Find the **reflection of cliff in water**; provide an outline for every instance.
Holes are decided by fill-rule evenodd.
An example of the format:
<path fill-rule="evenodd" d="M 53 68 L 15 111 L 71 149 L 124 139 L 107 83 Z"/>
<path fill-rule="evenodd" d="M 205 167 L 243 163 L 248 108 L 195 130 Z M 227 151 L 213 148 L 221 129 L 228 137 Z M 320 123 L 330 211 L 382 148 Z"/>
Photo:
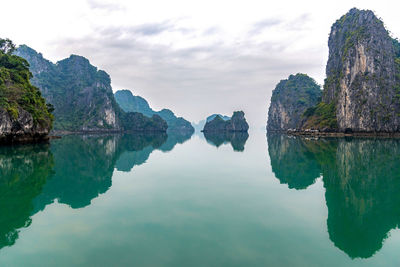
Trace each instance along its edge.
<path fill-rule="evenodd" d="M 164 134 L 148 135 L 150 134 L 142 135 L 138 135 L 134 138 L 128 135 L 123 136 L 120 142 L 121 146 L 124 150 L 124 152 L 120 153 L 119 159 L 117 161 L 116 166 L 117 170 L 127 172 L 131 171 L 134 166 L 142 164 L 146 162 L 152 152 L 156 149 L 165 152 L 172 151 L 176 144 L 181 144 L 190 139 L 193 133 L 181 132 L 174 132 L 172 131 L 167 133 L 169 135 Z"/>
<path fill-rule="evenodd" d="M 359 257 L 366 258 L 371 256 L 382 247 L 383 240 L 387 237 L 389 231 L 396 228 L 400 222 L 400 140 L 358 140 L 349 141 L 341 140 L 338 144 L 334 169 L 324 175 L 324 184 L 326 188 L 326 201 L 329 208 L 328 229 L 331 240 L 351 257 Z"/>
<path fill-rule="evenodd" d="M 35 201 L 36 210 L 42 210 L 48 204 L 53 203 L 57 198 L 58 202 L 66 204 L 73 208 L 79 208 L 84 207 L 90 204 L 92 199 L 105 192 L 111 187 L 111 179 L 117 158 L 117 147 L 120 137 L 117 135 L 103 136 L 89 135 L 85 136 L 79 135 L 64 136 L 61 140 L 53 140 L 50 147 L 55 159 L 54 172 L 44 187 L 43 192 Z"/>
<path fill-rule="evenodd" d="M 170 138 L 174 141 L 170 141 L 171 151 L 177 142 L 178 137 L 170 137 L 163 133 L 156 134 L 136 134 L 114 135 L 90 135 L 86 136 L 76 135 L 66 136 L 59 140 L 53 141 L 51 147 L 55 160 L 54 173 L 45 186 L 43 192 L 35 201 L 38 210 L 42 209 L 48 204 L 52 203 L 56 199 L 60 202 L 68 205 L 73 208 L 79 208 L 84 207 L 90 204 L 92 199 L 96 198 L 100 194 L 104 193 L 111 187 L 114 168 L 118 170 L 127 172 L 131 171 L 134 166 L 140 165 L 146 162 L 152 152 L 156 149 L 160 149 Z"/>
<path fill-rule="evenodd" d="M 167 141 L 167 134 L 156 134 L 148 135 L 138 134 L 136 135 L 125 135 L 120 138 L 119 143 L 120 154 L 118 159 L 116 163 L 116 170 L 127 172 L 131 171 L 134 166 L 144 164 L 149 157 L 153 150 L 158 148 Z"/>
<path fill-rule="evenodd" d="M 268 145 L 268 149 L 270 157 L 272 170 L 277 178 L 279 179 L 282 184 L 288 184 L 288 188 L 300 189 L 304 189 L 313 184 L 320 175 L 321 171 L 320 166 L 316 160 L 314 154 L 308 150 L 305 144 L 298 138 L 277 134 L 269 134 L 267 139 Z"/>
<path fill-rule="evenodd" d="M 302 147 L 301 151 L 310 159 L 314 159 L 314 164 L 319 165 L 322 173 L 324 186 L 326 190 L 325 194 L 328 211 L 327 225 L 330 238 L 334 244 L 352 258 L 368 258 L 382 248 L 383 241 L 387 238 L 389 231 L 397 228 L 400 221 L 400 139 L 349 139 L 339 138 L 312 140 L 308 140 L 301 138 L 294 138 L 295 141 L 288 141 L 289 137 L 281 136 L 280 146 L 289 145 L 285 150 L 299 151 L 299 147 Z M 282 159 L 292 162 L 287 164 L 288 168 L 296 168 L 300 171 L 302 164 L 295 158 L 286 157 Z M 271 161 L 274 165 L 280 155 L 273 149 L 269 148 Z M 304 181 L 304 173 L 299 171 L 298 181 Z M 269 145 L 274 143 L 273 138 L 268 137 Z M 290 176 L 282 179 L 292 179 L 296 176 Z"/>
<path fill-rule="evenodd" d="M 226 144 L 231 143 L 232 147 L 234 151 L 244 151 L 244 147 L 247 140 L 249 136 L 247 132 L 203 132 L 204 136 L 209 144 L 213 145 L 217 147 L 221 146 L 222 144 Z"/>
<path fill-rule="evenodd" d="M 24 145 L 26 146 L 8 147 L 0 147 L 0 248 L 13 245 L 18 237 L 19 229 L 30 225 L 31 221 L 30 217 L 34 210 L 34 207 L 32 202 L 35 197 L 41 193 L 43 186 L 46 182 L 47 178 L 51 173 L 54 165 L 54 161 L 48 145 Z"/>
<path fill-rule="evenodd" d="M 50 145 L 30 145 L 14 147 L 0 147 L 0 248 L 13 245 L 18 237 L 19 229 L 30 225 L 32 216 L 56 200 L 60 203 L 66 204 L 73 208 L 81 208 L 89 205 L 94 198 L 107 191 L 111 187 L 114 168 L 130 170 L 136 165 L 143 164 L 154 149 L 158 149 L 169 140 L 168 150 L 172 150 L 176 143 L 181 142 L 187 137 L 174 136 L 170 139 L 164 134 L 147 135 L 137 134 L 129 135 L 70 135 L 58 140 L 53 140 Z"/>

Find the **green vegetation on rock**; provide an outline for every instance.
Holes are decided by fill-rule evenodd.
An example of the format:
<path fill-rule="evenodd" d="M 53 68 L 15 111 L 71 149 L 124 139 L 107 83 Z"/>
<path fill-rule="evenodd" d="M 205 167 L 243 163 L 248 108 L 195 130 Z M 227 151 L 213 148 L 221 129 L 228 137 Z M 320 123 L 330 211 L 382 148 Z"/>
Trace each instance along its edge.
<path fill-rule="evenodd" d="M 158 117 L 145 116 L 139 113 L 124 112 L 117 103 L 112 92 L 110 75 L 90 64 L 89 60 L 81 56 L 73 55 L 54 64 L 46 59 L 39 53 L 25 45 L 21 45 L 15 52 L 15 54 L 25 58 L 30 64 L 30 68 L 33 74 L 31 81 L 40 88 L 44 97 L 54 106 L 55 124 L 55 130 L 65 131 L 88 132 L 106 132 L 110 131 L 114 132 L 125 131 L 166 131 L 167 127 L 164 121 Z"/>
<path fill-rule="evenodd" d="M 306 128 L 312 128 L 321 129 L 326 128 L 335 129 L 337 128 L 336 109 L 334 104 L 333 103 L 329 104 L 322 102 L 320 102 L 317 106 L 309 108 L 304 112 L 303 116 L 307 118 L 307 120 L 303 127 Z"/>
<path fill-rule="evenodd" d="M 305 119 L 302 124 L 301 129 L 332 130 L 342 132 L 383 132 L 387 133 L 400 131 L 400 44 L 397 40 L 392 38 L 382 22 L 372 11 L 353 8 L 332 25 L 328 43 L 329 49 L 329 56 L 326 71 L 327 78 L 325 80 L 322 102 L 306 111 L 303 115 Z"/>
<path fill-rule="evenodd" d="M 244 116 L 244 112 L 242 111 L 235 111 L 232 116 L 230 120 L 225 120 L 218 115 L 212 120 L 207 122 L 206 123 L 204 127 L 203 132 L 223 133 L 228 132 L 247 132 L 249 128 L 249 126 Z"/>
<path fill-rule="evenodd" d="M 46 100 L 54 106 L 54 111 L 55 121 L 54 126 L 55 130 L 61 130 L 72 131 L 112 129 L 117 131 L 120 127 L 118 117 L 118 108 L 113 96 L 111 85 L 111 80 L 108 74 L 98 69 L 90 64 L 89 60 L 81 56 L 73 55 L 54 64 L 42 57 L 42 55 L 26 45 L 21 45 L 15 52 L 15 54 L 24 58 L 30 63 L 30 69 L 33 75 L 31 82 L 39 88 Z"/>
<path fill-rule="evenodd" d="M 46 105 L 45 99 L 43 98 L 39 89 L 31 84 L 29 79 L 33 76 L 29 70 L 29 65 L 26 60 L 18 56 L 12 54 L 14 50 L 15 46 L 10 40 L 0 39 L 0 109 L 6 110 L 14 121 L 18 120 L 21 110 L 28 112 L 32 116 L 34 124 L 42 128 L 51 129 L 52 125 L 53 117 L 51 113 L 52 108 L 51 105 Z"/>
<path fill-rule="evenodd" d="M 289 129 L 294 129 L 299 127 L 303 119 L 302 115 L 306 109 L 316 105 L 320 101 L 322 92 L 320 87 L 312 78 L 305 74 L 299 73 L 295 75 L 290 75 L 288 79 L 282 80 L 278 83 L 272 94 L 270 108 L 269 106 L 267 131 L 285 131 Z"/>

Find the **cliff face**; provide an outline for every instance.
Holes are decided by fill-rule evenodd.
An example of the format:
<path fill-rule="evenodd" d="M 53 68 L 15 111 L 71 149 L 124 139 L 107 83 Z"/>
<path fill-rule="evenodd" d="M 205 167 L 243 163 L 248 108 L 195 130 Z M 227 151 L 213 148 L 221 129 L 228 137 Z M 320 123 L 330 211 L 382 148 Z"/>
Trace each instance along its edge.
<path fill-rule="evenodd" d="M 29 79 L 32 74 L 29 71 L 28 64 L 24 59 L 14 55 L 11 55 L 0 50 L 0 143 L 29 142 L 46 139 L 49 132 L 52 126 L 53 116 L 50 112 L 50 108 L 46 104 L 45 100 L 41 95 L 40 91 L 30 83 Z"/>
<path fill-rule="evenodd" d="M 154 111 L 145 99 L 139 96 L 134 96 L 130 90 L 120 90 L 115 93 L 115 98 L 117 102 L 120 106 L 125 112 L 138 112 L 143 114 L 148 117 L 155 115 L 159 116 L 164 120 L 165 120 L 168 126 L 168 131 L 185 132 L 189 132 L 193 133 L 194 129 L 190 122 L 181 117 L 176 117 L 172 111 L 168 109 L 163 109 L 160 111 Z"/>
<path fill-rule="evenodd" d="M 219 116 L 217 116 L 212 120 L 206 123 L 204 127 L 203 132 L 247 132 L 249 127 L 246 120 L 244 116 L 244 112 L 242 111 L 235 111 L 232 116 L 230 120 L 225 120 Z"/>
<path fill-rule="evenodd" d="M 119 117 L 120 110 L 114 99 L 109 75 L 93 66 L 90 63 L 86 58 L 80 56 L 72 55 L 68 58 L 60 61 L 54 64 L 43 58 L 43 56 L 27 46 L 23 45 L 16 50 L 15 54 L 24 58 L 30 63 L 30 69 L 33 74 L 32 83 L 41 89 L 43 95 L 54 107 L 55 124 L 54 125 L 55 130 L 80 131 L 116 131 L 121 130 L 121 123 Z"/>
<path fill-rule="evenodd" d="M 14 118 L 7 110 L 0 108 L 0 143 L 19 143 L 32 142 L 39 141 L 47 139 L 50 129 L 48 125 L 44 125 L 39 123 L 35 123 L 33 116 L 28 112 L 22 108 L 18 108 L 18 115 Z"/>
<path fill-rule="evenodd" d="M 316 105 L 320 100 L 322 93 L 321 89 L 312 78 L 304 74 L 297 74 L 295 75 L 290 75 L 287 80 L 281 80 L 273 91 L 271 99 L 271 103 L 269 107 L 267 129 L 269 131 L 285 131 L 289 129 L 294 129 L 299 127 L 304 116 L 302 116 L 306 109 Z"/>
<path fill-rule="evenodd" d="M 325 84 L 321 105 L 325 108 L 325 119 L 336 121 L 336 125 L 330 124 L 339 131 L 370 132 L 400 132 L 400 54 L 399 43 L 391 38 L 382 21 L 376 17 L 372 11 L 353 9 L 333 24 L 329 39 L 329 57 L 326 69 L 327 78 Z M 318 116 L 314 116 L 313 120 L 307 124 L 305 128 L 322 128 Z"/>

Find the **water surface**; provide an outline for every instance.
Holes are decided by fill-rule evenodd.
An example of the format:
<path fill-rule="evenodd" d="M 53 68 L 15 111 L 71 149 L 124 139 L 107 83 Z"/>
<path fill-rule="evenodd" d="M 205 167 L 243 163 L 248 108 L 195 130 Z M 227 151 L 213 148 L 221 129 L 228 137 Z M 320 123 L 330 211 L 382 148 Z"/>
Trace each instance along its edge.
<path fill-rule="evenodd" d="M 108 266 L 135 265 L 142 266 L 367 266 L 399 266 L 400 233 L 397 228 L 400 221 L 400 139 L 306 139 L 275 135 L 265 136 L 264 132 L 251 132 L 249 136 L 158 135 L 66 136 L 47 145 L 0 147 L 0 266 Z"/>

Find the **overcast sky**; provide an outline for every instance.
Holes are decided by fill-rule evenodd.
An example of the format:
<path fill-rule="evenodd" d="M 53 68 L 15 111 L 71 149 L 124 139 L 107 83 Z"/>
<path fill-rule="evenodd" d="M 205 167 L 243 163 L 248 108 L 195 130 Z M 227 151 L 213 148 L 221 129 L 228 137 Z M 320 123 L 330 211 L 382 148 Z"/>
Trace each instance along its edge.
<path fill-rule="evenodd" d="M 48 0 L 15 0 L 2 3 L 0 21 L 0 37 L 12 39 L 16 44 L 27 44 L 54 62 L 74 54 L 85 56 L 94 65 L 110 74 L 114 91 L 121 89 L 129 89 L 136 95 L 144 96 L 154 109 L 169 108 L 190 121 L 198 121 L 213 113 L 231 114 L 233 110 L 244 110 L 251 126 L 259 128 L 265 126 L 271 92 L 280 80 L 299 72 L 308 74 L 322 85 L 325 74 L 325 66 L 328 54 L 327 41 L 331 25 L 352 7 L 372 10 L 382 18 L 394 37 L 400 37 L 399 5 L 394 1 L 321 1 L 251 1 L 230 1 L 204 0 L 200 1 L 176 0 L 161 1 L 71 0 L 66 1 Z"/>

